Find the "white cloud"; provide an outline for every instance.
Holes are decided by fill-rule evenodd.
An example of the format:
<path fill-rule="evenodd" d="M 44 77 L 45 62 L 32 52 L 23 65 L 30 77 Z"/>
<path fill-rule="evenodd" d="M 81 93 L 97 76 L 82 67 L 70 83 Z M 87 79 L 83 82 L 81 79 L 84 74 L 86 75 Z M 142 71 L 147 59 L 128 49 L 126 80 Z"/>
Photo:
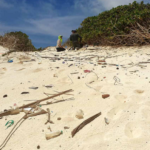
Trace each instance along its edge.
<path fill-rule="evenodd" d="M 61 17 L 49 18 L 37 20 L 27 20 L 27 22 L 31 24 L 33 29 L 32 32 L 37 33 L 44 34 L 48 35 L 47 34 L 55 36 L 61 35 L 60 34 L 67 38 L 70 34 L 72 29 L 74 29 L 78 28 L 81 22 L 84 18 L 83 16 L 64 16 L 66 17 Z"/>
<path fill-rule="evenodd" d="M 6 2 L 6 0 L 0 0 L 0 8 L 9 8 L 13 7 L 13 4 L 9 3 L 11 2 Z"/>
<path fill-rule="evenodd" d="M 101 0 L 96 0 L 99 5 L 101 4 L 106 10 L 108 10 L 114 7 L 116 7 L 120 5 L 128 5 L 128 4 L 133 2 L 136 0 L 124 0 L 126 1 L 120 0 L 103 0 L 105 1 Z M 137 0 L 137 2 L 140 2 L 142 0 Z M 98 12 L 98 9 L 97 10 Z"/>
<path fill-rule="evenodd" d="M 84 16 L 64 16 L 66 17 L 61 17 L 49 18 L 41 19 L 33 20 L 35 19 L 26 20 L 26 23 L 29 25 L 19 26 L 11 26 L 3 24 L 0 24 L 0 30 L 2 30 L 6 32 L 13 31 L 21 31 L 26 33 L 35 34 L 40 34 L 54 36 L 62 35 L 65 37 L 63 38 L 68 38 L 71 33 L 71 30 L 76 29 L 77 29 L 84 18 Z"/>
<path fill-rule="evenodd" d="M 100 13 L 105 10 L 109 10 L 120 5 L 125 5 L 125 4 L 129 5 L 128 4 L 133 2 L 136 0 L 75 0 L 74 7 L 76 9 L 80 9 L 85 13 L 96 15 Z M 137 0 L 137 2 L 139 2 L 142 0 Z"/>

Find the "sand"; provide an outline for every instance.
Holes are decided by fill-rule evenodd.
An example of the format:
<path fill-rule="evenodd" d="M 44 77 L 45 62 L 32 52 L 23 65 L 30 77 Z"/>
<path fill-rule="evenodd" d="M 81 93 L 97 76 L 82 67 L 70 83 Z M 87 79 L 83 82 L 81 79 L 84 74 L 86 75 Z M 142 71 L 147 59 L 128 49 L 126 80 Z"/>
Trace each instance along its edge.
<path fill-rule="evenodd" d="M 7 48 L 2 47 L 4 46 L 0 46 L 0 56 L 5 53 L 9 51 L 9 49 Z"/>
<path fill-rule="evenodd" d="M 44 51 L 36 53 L 13 53 L 6 57 L 0 57 L 0 111 L 8 109 L 16 103 L 18 107 L 33 101 L 24 101 L 27 100 L 37 100 L 48 97 L 43 93 L 55 94 L 62 91 L 73 89 L 72 95 L 63 95 L 47 101 L 63 100 L 62 99 L 72 98 L 71 100 L 51 105 L 42 105 L 41 108 L 45 110 L 49 108 L 51 112 L 51 120 L 55 123 L 45 125 L 47 118 L 47 114 L 42 115 L 30 118 L 23 122 L 11 138 L 3 149 L 6 150 L 25 150 L 29 149 L 36 150 L 39 144 L 41 150 L 49 150 L 47 149 L 58 150 L 62 149 L 65 150 L 150 150 L 150 144 L 149 140 L 150 136 L 150 94 L 149 90 L 150 86 L 150 63 L 139 63 L 142 62 L 150 62 L 149 57 L 150 56 L 149 47 L 143 46 L 145 47 L 124 47 L 120 48 L 102 47 L 88 47 L 87 51 L 84 48 L 78 51 L 69 51 L 57 53 L 53 47 L 50 47 Z M 0 145 L 11 130 L 13 126 L 6 130 L 5 125 L 7 121 L 12 120 L 16 123 L 24 114 L 22 111 L 20 114 L 11 116 L 3 117 L 0 121 Z M 103 114 L 87 125 L 72 138 L 71 133 L 72 130 L 85 120 L 100 112 Z M 60 130 L 64 131 L 63 134 L 53 139 L 47 140 L 45 138 L 45 133 L 51 133 L 46 127 L 50 125 L 53 132 Z M 77 119 L 75 116 L 80 109 L 84 112 L 84 119 Z M 56 61 L 46 58 L 41 58 L 41 56 L 64 58 Z M 103 99 L 101 95 L 109 93 L 110 97 Z M 105 60 L 107 64 L 98 64 L 98 60 Z M 13 60 L 13 63 L 8 63 L 8 58 Z M 52 88 L 46 88 L 45 85 L 52 85 Z M 29 92 L 29 94 L 22 95 L 21 92 Z M 29 89 L 29 87 L 38 87 L 38 89 Z M 109 124 L 106 124 L 104 118 L 107 118 Z M 90 70 L 90 73 L 85 73 L 84 70 Z M 66 125 L 70 129 L 63 129 Z M 59 116 L 62 120 L 56 120 Z M 6 98 L 2 97 L 7 94 Z"/>

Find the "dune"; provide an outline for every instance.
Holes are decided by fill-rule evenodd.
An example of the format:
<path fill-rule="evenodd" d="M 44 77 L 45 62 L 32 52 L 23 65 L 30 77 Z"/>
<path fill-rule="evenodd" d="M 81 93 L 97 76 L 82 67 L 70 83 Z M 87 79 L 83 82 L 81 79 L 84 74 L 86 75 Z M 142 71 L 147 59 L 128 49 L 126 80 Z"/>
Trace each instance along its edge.
<path fill-rule="evenodd" d="M 73 90 L 73 92 L 59 96 L 55 98 L 42 102 L 40 108 L 46 111 L 50 108 L 51 120 L 55 123 L 53 124 L 49 123 L 45 125 L 49 114 L 44 114 L 27 118 L 18 128 L 3 149 L 4 150 L 24 150 L 31 149 L 33 150 L 38 148 L 47 150 L 48 149 L 57 150 L 61 149 L 66 150 L 124 150 L 139 150 L 150 149 L 150 144 L 149 140 L 150 134 L 150 119 L 149 115 L 150 111 L 150 94 L 149 90 L 150 84 L 150 54 L 148 46 L 138 47 L 120 47 L 120 48 L 91 46 L 85 50 L 84 48 L 75 52 L 74 51 L 56 52 L 54 47 L 49 47 L 45 50 L 41 52 L 27 52 L 29 53 L 18 52 L 12 53 L 7 56 L 1 57 L 0 66 L 0 113 L 11 108 L 9 107 L 19 106 L 45 98 L 54 94 L 71 89 Z M 21 111 L 19 114 L 6 116 L 0 119 L 0 144 L 3 142 L 11 130 L 25 113 Z M 73 137 L 71 135 L 72 130 L 84 121 L 101 111 L 101 115 L 85 126 Z M 52 139 L 46 140 L 45 135 L 51 133 L 49 126 L 53 132 L 58 131 L 64 131 L 61 135 Z M 5 125 L 9 120 L 13 120 L 15 124 L 7 129 Z M 80 109 L 83 113 L 83 118 L 77 119 L 76 114 Z M 6 49 L 0 46 L 0 53 L 4 53 Z M 101 97 L 105 94 L 110 94 L 106 99 Z M 50 102 L 55 102 L 61 100 L 65 100 L 61 102 L 51 104 Z M 13 59 L 12 63 L 7 62 L 9 58 Z M 23 92 L 28 92 L 28 94 L 20 94 Z M 39 87 L 34 89 L 33 87 Z"/>
<path fill-rule="evenodd" d="M 9 49 L 7 48 L 2 47 L 4 46 L 0 46 L 0 56 L 5 53 L 9 51 Z"/>

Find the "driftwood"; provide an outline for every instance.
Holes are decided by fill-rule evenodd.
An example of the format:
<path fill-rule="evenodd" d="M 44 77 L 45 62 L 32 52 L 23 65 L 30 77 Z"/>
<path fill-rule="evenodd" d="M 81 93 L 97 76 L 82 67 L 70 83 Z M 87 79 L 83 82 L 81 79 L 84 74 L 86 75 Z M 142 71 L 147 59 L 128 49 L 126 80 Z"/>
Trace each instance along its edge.
<path fill-rule="evenodd" d="M 69 90 L 62 92 L 61 92 L 50 97 L 45 98 L 40 100 L 38 100 L 34 102 L 24 105 L 20 107 L 19 108 L 19 109 L 24 108 L 31 107 L 32 105 L 39 104 L 41 102 L 45 101 L 49 99 L 51 99 L 55 97 L 59 96 L 63 94 L 65 94 L 69 92 L 70 92 L 74 91 L 70 89 L 71 90 Z"/>
<path fill-rule="evenodd" d="M 59 100 L 55 102 L 47 102 L 47 104 L 52 104 L 62 102 L 66 101 L 64 100 Z"/>
<path fill-rule="evenodd" d="M 52 102 L 48 102 L 45 104 L 42 105 L 50 104 L 53 104 L 66 101 L 74 100 L 73 96 L 72 98 L 65 99 L 61 100 L 58 100 L 54 102 L 50 101 Z"/>
<path fill-rule="evenodd" d="M 12 110 L 8 110 L 8 111 L 1 113 L 0 116 L 1 117 L 10 115 Z"/>
<path fill-rule="evenodd" d="M 21 109 L 29 107 L 34 108 L 40 103 L 40 102 L 45 101 L 49 99 L 51 99 L 55 97 L 59 96 L 63 94 L 65 94 L 69 92 L 72 92 L 74 90 L 66 90 L 68 91 L 61 92 L 50 97 L 45 98 L 41 100 L 38 100 L 34 102 L 21 106 L 17 109 Z M 0 117 L 7 116 L 12 114 L 14 113 L 12 112 L 16 110 L 12 110 L 12 109 L 5 112 L 1 113 L 0 112 Z"/>
<path fill-rule="evenodd" d="M 36 116 L 43 114 L 45 114 L 48 113 L 44 110 L 40 110 L 42 111 L 38 112 L 26 115 L 25 117 L 24 115 L 24 119 L 28 119 L 26 118 Z"/>
<path fill-rule="evenodd" d="M 143 63 L 150 63 L 150 62 L 138 62 L 142 64 Z"/>
<path fill-rule="evenodd" d="M 47 122 L 54 124 L 54 122 L 50 120 L 50 112 L 49 108 L 47 109 L 48 113 L 48 119 L 46 123 L 45 124 L 49 123 Z"/>
<path fill-rule="evenodd" d="M 19 114 L 20 113 L 19 109 L 11 109 L 7 111 L 0 114 L 0 117 L 11 115 Z"/>
<path fill-rule="evenodd" d="M 72 136 L 73 137 L 74 137 L 76 133 L 80 130 L 86 125 L 91 122 L 95 119 L 101 115 L 101 112 L 97 114 L 84 121 L 71 132 Z"/>

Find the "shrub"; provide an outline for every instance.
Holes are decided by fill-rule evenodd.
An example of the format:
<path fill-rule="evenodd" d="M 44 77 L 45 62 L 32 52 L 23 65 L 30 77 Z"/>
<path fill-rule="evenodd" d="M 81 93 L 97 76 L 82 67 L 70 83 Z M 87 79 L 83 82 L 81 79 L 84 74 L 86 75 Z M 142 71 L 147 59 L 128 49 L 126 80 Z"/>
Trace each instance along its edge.
<path fill-rule="evenodd" d="M 31 40 L 28 37 L 28 35 L 20 31 L 18 32 L 12 32 L 4 34 L 4 36 L 1 36 L 0 39 L 0 44 L 4 46 L 4 47 L 8 47 L 11 51 L 11 49 L 15 50 L 14 49 L 18 51 L 33 51 L 37 49 L 32 45 L 32 44 Z"/>
<path fill-rule="evenodd" d="M 83 20 L 82 24 L 81 22 L 81 27 L 77 29 L 77 32 L 82 36 L 83 40 L 83 42 L 90 44 L 97 43 L 99 43 L 99 45 L 137 45 L 150 44 L 150 4 L 138 3 L 135 0 L 132 4 L 130 3 L 129 5 L 119 6 L 108 11 L 105 11 L 101 13 L 97 16 L 89 17 Z"/>

